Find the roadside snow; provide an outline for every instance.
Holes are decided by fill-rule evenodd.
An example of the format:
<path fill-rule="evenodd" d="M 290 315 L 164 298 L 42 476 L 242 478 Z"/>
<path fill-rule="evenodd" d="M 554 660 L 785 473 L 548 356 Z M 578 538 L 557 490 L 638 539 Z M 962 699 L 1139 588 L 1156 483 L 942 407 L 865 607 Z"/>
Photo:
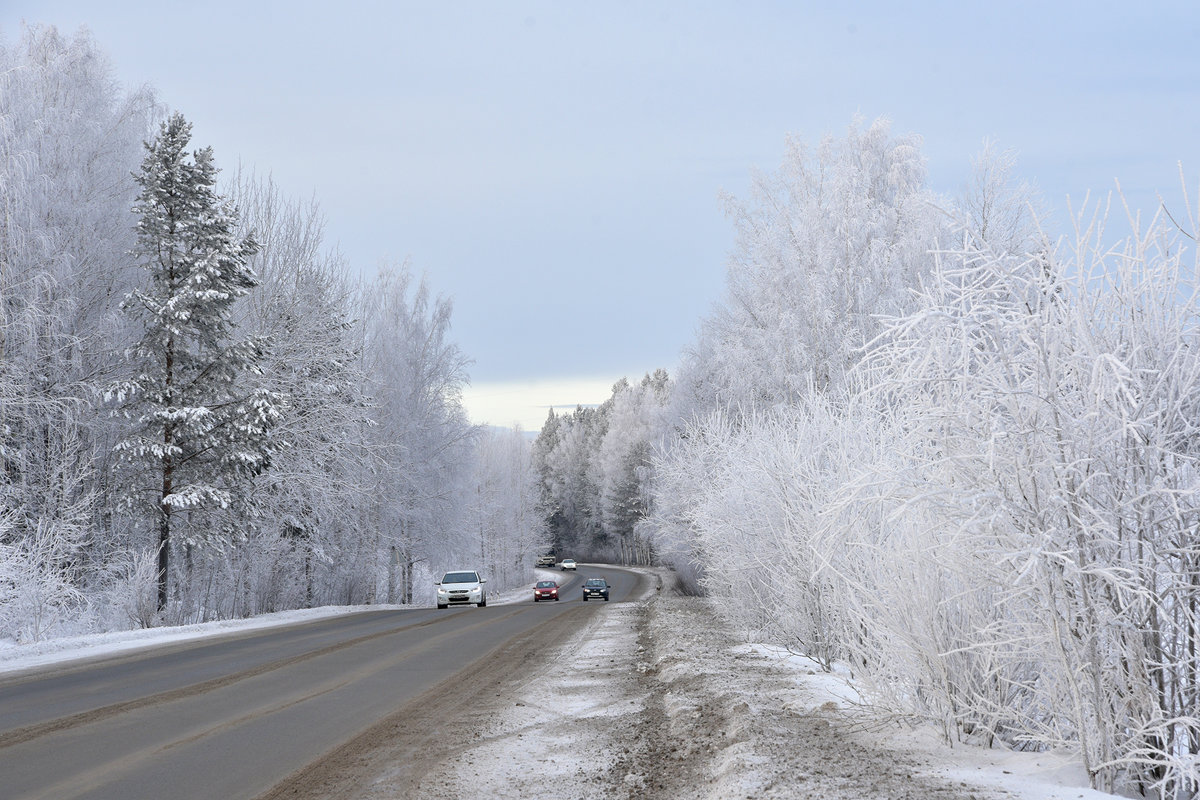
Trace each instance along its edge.
<path fill-rule="evenodd" d="M 929 799 L 1113 800 L 1113 796 L 1087 789 L 1085 776 L 1074 762 L 1047 754 L 1025 754 L 963 746 L 950 748 L 930 730 L 892 727 L 865 718 L 851 682 L 823 672 L 810 660 L 764 644 L 741 644 L 722 626 L 708 601 L 670 593 L 670 573 L 659 573 L 668 588 L 638 602 L 601 606 L 574 638 L 560 644 L 543 672 L 523 678 L 515 690 L 498 699 L 482 730 L 427 773 L 418 794 L 434 796 L 603 796 L 619 798 L 822 798 L 826 800 Z M 383 775 L 369 797 L 393 799 Z"/>
<path fill-rule="evenodd" d="M 1088 788 L 1086 773 L 1077 759 L 1052 753 L 1022 753 L 999 747 L 991 749 L 968 745 L 949 746 L 931 727 L 918 728 L 853 724 L 857 737 L 874 742 L 879 747 L 918 755 L 933 773 L 955 782 L 963 782 L 1000 791 L 1020 800 L 1112 800 L 1116 796 Z M 861 697 L 846 677 L 823 672 L 816 662 L 773 645 L 745 644 L 729 648 L 732 656 L 760 662 L 760 668 L 775 672 L 794 688 L 798 701 L 788 709 L 801 714 L 810 703 L 814 710 L 836 711 L 850 720 L 861 715 Z"/>

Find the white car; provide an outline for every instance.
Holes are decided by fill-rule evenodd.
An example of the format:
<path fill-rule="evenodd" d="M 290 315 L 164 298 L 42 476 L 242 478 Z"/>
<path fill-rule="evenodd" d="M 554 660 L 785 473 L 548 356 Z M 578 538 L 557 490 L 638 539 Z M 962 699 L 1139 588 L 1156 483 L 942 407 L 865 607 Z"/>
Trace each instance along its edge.
<path fill-rule="evenodd" d="M 561 569 L 565 571 L 566 570 L 577 570 L 577 565 L 575 559 L 564 559 L 561 563 Z"/>
<path fill-rule="evenodd" d="M 473 604 L 481 608 L 486 606 L 486 591 L 483 585 L 487 582 L 475 571 L 452 571 L 444 574 L 443 578 L 436 584 L 437 608 L 444 609 L 451 605 Z"/>

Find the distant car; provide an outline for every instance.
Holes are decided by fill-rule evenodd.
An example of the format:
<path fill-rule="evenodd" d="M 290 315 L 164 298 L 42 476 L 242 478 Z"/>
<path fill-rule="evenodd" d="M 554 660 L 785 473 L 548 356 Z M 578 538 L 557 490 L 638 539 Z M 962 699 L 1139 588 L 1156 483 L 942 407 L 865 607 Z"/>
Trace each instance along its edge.
<path fill-rule="evenodd" d="M 588 578 L 583 585 L 582 590 L 582 597 L 585 602 L 591 597 L 601 597 L 607 602 L 609 599 L 609 593 L 610 587 L 604 578 Z"/>
<path fill-rule="evenodd" d="M 577 562 L 573 559 L 564 559 L 561 564 L 561 569 L 565 571 L 566 570 L 577 570 Z"/>
<path fill-rule="evenodd" d="M 551 580 L 537 581 L 534 590 L 534 601 L 537 602 L 543 599 L 559 601 L 559 586 L 555 581 Z"/>
<path fill-rule="evenodd" d="M 479 608 L 486 607 L 486 591 L 483 585 L 486 581 L 475 571 L 453 571 L 445 573 L 441 580 L 436 583 L 437 608 L 444 609 L 451 605 L 475 604 Z"/>
<path fill-rule="evenodd" d="M 536 563 L 536 567 L 552 567 L 557 563 L 554 554 L 546 554 L 538 557 Z"/>

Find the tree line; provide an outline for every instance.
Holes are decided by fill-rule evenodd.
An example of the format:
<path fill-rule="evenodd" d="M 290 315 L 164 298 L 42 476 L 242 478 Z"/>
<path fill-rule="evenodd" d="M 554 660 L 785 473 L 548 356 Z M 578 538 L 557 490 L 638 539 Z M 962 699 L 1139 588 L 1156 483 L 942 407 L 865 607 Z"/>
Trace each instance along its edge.
<path fill-rule="evenodd" d="M 366 280 L 323 240 L 323 219 L 317 204 L 283 198 L 270 179 L 240 171 L 220 184 L 216 155 L 191 141 L 191 126 L 181 113 L 169 113 L 149 88 L 122 91 L 104 54 L 86 33 L 65 37 L 53 28 L 32 27 L 0 50 L 0 573 L 0 637 L 21 641 L 140 625 L 174 624 L 327 604 L 431 601 L 432 574 L 466 562 L 486 573 L 497 590 L 525 581 L 546 533 L 533 501 L 536 480 L 525 435 L 472 426 L 461 403 L 470 361 L 450 337 L 452 306 L 406 263 L 392 264 Z"/>
<path fill-rule="evenodd" d="M 660 368 L 633 385 L 624 377 L 614 384 L 611 397 L 595 408 L 579 406 L 573 412 L 557 414 L 552 408 L 533 446 L 533 461 L 540 480 L 537 502 L 553 549 L 562 557 L 630 564 L 651 564 L 657 561 L 653 543 L 644 527 L 653 501 L 653 448 L 661 433 L 672 385 L 666 370 Z"/>

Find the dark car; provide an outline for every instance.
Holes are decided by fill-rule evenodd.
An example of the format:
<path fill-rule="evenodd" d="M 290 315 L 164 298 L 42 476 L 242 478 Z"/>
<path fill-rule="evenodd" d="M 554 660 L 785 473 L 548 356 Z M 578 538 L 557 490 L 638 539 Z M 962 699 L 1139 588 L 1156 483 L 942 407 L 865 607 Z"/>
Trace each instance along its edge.
<path fill-rule="evenodd" d="M 554 580 L 545 580 L 536 582 L 534 589 L 534 601 L 537 602 L 543 599 L 559 601 L 559 586 Z"/>
<path fill-rule="evenodd" d="M 583 595 L 583 600 L 586 601 L 591 597 L 602 597 L 605 601 L 609 601 L 609 591 L 610 587 L 604 578 L 588 578 L 583 585 L 582 589 Z"/>

